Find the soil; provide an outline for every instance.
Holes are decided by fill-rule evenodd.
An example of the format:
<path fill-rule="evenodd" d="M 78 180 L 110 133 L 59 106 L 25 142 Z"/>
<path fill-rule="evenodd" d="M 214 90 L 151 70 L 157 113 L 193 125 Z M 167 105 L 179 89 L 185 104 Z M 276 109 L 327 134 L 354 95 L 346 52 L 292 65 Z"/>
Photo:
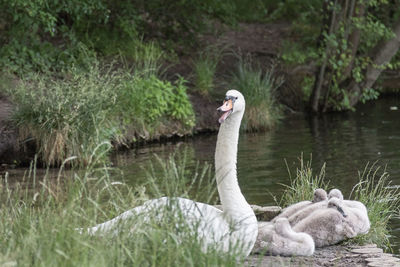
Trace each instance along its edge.
<path fill-rule="evenodd" d="M 395 257 L 392 255 L 387 253 L 383 253 L 382 249 L 378 248 L 373 244 L 362 246 L 350 246 L 338 245 L 321 248 L 317 248 L 312 256 L 308 257 L 290 257 L 270 256 L 266 256 L 254 254 L 250 256 L 246 262 L 247 266 L 264 266 L 268 267 L 295 266 L 334 266 L 347 267 L 378 266 L 382 267 L 391 266 L 400 266 L 400 259 Z"/>

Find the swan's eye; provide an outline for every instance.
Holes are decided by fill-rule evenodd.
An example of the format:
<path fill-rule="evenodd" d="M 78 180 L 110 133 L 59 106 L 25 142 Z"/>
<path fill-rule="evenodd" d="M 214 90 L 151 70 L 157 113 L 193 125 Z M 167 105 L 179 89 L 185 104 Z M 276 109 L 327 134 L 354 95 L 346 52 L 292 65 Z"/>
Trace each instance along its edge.
<path fill-rule="evenodd" d="M 239 99 L 237 98 L 239 97 L 235 97 L 235 100 Z"/>

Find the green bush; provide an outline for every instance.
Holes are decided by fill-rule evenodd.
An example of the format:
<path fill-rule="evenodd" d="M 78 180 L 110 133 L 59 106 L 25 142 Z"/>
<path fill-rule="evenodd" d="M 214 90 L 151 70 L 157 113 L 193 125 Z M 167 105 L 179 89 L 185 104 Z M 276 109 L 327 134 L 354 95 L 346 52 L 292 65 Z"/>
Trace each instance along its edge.
<path fill-rule="evenodd" d="M 120 101 L 124 118 L 126 120 L 136 121 L 136 123 L 143 123 L 147 125 L 147 130 L 160 124 L 165 119 L 169 118 L 174 120 L 181 121 L 184 126 L 190 128 L 194 126 L 194 113 L 190 102 L 186 93 L 187 88 L 184 84 L 185 80 L 181 78 L 177 80 L 175 84 L 167 81 L 163 81 L 152 75 L 148 76 L 150 77 L 143 76 L 145 77 L 138 76 L 134 79 L 125 83 L 123 91 L 121 93 Z"/>
<path fill-rule="evenodd" d="M 79 59 L 83 56 L 75 47 L 82 46 L 89 48 L 90 52 L 107 56 L 119 54 L 125 55 L 129 58 L 135 52 L 135 48 L 143 38 L 150 39 L 158 38 L 164 47 L 171 47 L 171 43 L 194 43 L 198 33 L 209 27 L 209 21 L 216 18 L 228 22 L 234 23 L 234 6 L 228 1 L 186 1 L 136 0 L 132 1 L 120 0 L 111 2 L 102 0 L 65 1 L 17 0 L 15 1 L 0 1 L 0 63 L 0 67 L 7 68 L 18 74 L 22 74 L 28 71 L 44 71 L 49 69 L 57 70 L 79 64 Z"/>
<path fill-rule="evenodd" d="M 111 111 L 116 103 L 120 77 L 116 74 L 108 73 L 101 74 L 97 66 L 93 66 L 89 73 L 85 73 L 74 70 L 65 75 L 63 79 L 55 79 L 50 75 L 33 74 L 21 81 L 14 90 L 9 88 L 8 94 L 16 105 L 16 110 L 13 118 L 19 129 L 19 137 L 21 141 L 32 139 L 35 141 L 41 160 L 50 165 L 60 164 L 64 158 L 72 156 L 79 156 L 85 164 L 92 150 L 101 142 L 111 140 L 118 131 L 117 123 L 109 117 L 113 115 Z"/>
<path fill-rule="evenodd" d="M 15 88 L 9 87 L 2 89 L 11 99 L 17 107 L 14 114 L 13 118 L 19 130 L 19 138 L 23 145 L 30 140 L 35 141 L 40 160 L 49 165 L 59 165 L 65 157 L 78 156 L 82 164 L 86 164 L 93 148 L 104 141 L 112 141 L 117 145 L 123 143 L 136 141 L 141 138 L 150 139 L 162 132 L 166 125 L 175 128 L 168 132 L 189 133 L 194 125 L 194 113 L 186 92 L 186 88 L 184 79 L 179 79 L 173 84 L 167 81 L 163 81 L 154 76 L 143 76 L 136 74 L 132 74 L 126 70 L 113 71 L 113 66 L 101 67 L 96 64 L 87 72 L 77 69 L 72 69 L 68 72 L 58 73 L 59 78 L 48 74 L 33 74 L 24 78 Z"/>

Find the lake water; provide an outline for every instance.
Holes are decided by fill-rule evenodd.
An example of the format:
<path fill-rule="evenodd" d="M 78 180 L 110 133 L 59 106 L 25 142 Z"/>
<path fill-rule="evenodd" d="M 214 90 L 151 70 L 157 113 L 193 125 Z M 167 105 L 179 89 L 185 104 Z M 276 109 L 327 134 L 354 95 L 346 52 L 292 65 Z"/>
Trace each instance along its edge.
<path fill-rule="evenodd" d="M 374 103 L 369 103 L 359 106 L 356 112 L 351 112 L 306 118 L 302 115 L 287 116 L 277 128 L 270 132 L 253 134 L 241 134 L 239 142 L 238 159 L 238 175 L 240 185 L 245 196 L 249 203 L 263 205 L 276 205 L 274 198 L 279 200 L 284 189 L 282 185 L 290 182 L 285 159 L 292 173 L 299 164 L 299 158 L 303 152 L 304 159 L 309 160 L 312 154 L 312 165 L 315 174 L 319 173 L 321 166 L 326 162 L 326 181 L 329 181 L 330 188 L 339 188 L 347 198 L 354 184 L 358 183 L 358 171 L 362 171 L 368 163 L 373 163 L 377 160 L 379 166 L 386 166 L 394 185 L 400 185 L 400 98 L 384 98 Z M 199 136 L 183 141 L 152 145 L 122 153 L 115 156 L 114 160 L 124 171 L 127 179 L 132 183 L 145 179 L 145 171 L 156 158 L 155 154 L 162 158 L 166 158 L 176 151 L 186 151 L 189 161 L 189 166 L 195 166 L 196 161 L 213 163 L 216 139 L 216 134 Z M 400 219 L 395 219 L 391 222 L 392 228 L 392 241 L 396 254 L 400 245 Z"/>

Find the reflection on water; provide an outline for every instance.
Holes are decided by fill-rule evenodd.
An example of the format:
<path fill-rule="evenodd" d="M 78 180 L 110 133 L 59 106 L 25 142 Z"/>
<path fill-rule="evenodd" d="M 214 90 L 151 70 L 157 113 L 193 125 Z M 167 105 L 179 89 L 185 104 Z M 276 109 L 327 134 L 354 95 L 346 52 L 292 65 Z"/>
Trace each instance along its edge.
<path fill-rule="evenodd" d="M 356 112 L 351 112 L 339 114 L 330 114 L 322 117 L 306 118 L 302 116 L 297 116 L 285 119 L 277 129 L 271 132 L 256 134 L 242 134 L 240 138 L 238 156 L 238 172 L 239 182 L 247 200 L 251 203 L 263 205 L 275 205 L 274 197 L 279 200 L 284 188 L 281 184 L 289 184 L 289 176 L 284 160 L 286 160 L 292 172 L 298 164 L 298 159 L 302 152 L 307 160 L 312 153 L 312 164 L 314 173 L 318 173 L 322 165 L 326 161 L 326 179 L 330 181 L 330 186 L 340 188 L 346 197 L 350 192 L 352 187 L 358 180 L 358 171 L 362 171 L 368 162 L 372 163 L 378 160 L 380 165 L 387 165 L 387 169 L 394 184 L 400 185 L 400 110 L 390 110 L 391 106 L 400 106 L 400 99 L 392 98 L 381 100 L 375 103 L 368 103 L 359 107 Z M 154 153 L 163 159 L 175 151 L 186 151 L 190 159 L 189 164 L 194 165 L 196 161 L 204 161 L 213 162 L 216 139 L 216 135 L 209 135 L 194 138 L 184 142 L 155 145 L 119 154 L 115 156 L 116 163 L 123 168 L 128 180 L 134 183 L 145 178 L 145 170 L 149 168 L 150 163 L 155 161 Z M 394 237 L 393 242 L 397 247 L 400 243 L 400 221 L 395 219 L 392 223 Z"/>

